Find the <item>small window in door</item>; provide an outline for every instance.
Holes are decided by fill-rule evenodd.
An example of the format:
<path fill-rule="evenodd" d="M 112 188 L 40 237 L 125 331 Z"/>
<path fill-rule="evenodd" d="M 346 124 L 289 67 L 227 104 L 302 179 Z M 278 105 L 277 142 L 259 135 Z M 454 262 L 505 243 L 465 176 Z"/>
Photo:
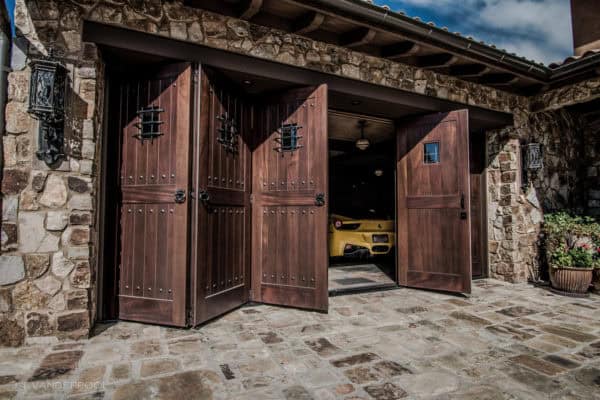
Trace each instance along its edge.
<path fill-rule="evenodd" d="M 427 164 L 436 164 L 440 162 L 439 147 L 440 142 L 431 142 L 429 143 L 425 143 L 424 146 L 424 163 Z"/>
<path fill-rule="evenodd" d="M 139 129 L 139 134 L 133 135 L 142 141 L 149 140 L 153 141 L 154 139 L 164 135 L 159 129 L 164 122 L 160 120 L 160 113 L 164 112 L 164 109 L 156 106 L 152 106 L 140 109 L 137 113 L 141 121 L 135 125 Z"/>
<path fill-rule="evenodd" d="M 303 146 L 298 141 L 303 137 L 298 134 L 298 131 L 303 128 L 296 123 L 292 123 L 290 124 L 283 124 L 279 130 L 279 138 L 276 139 L 279 145 L 275 150 L 279 152 L 291 152 L 295 151 Z"/>

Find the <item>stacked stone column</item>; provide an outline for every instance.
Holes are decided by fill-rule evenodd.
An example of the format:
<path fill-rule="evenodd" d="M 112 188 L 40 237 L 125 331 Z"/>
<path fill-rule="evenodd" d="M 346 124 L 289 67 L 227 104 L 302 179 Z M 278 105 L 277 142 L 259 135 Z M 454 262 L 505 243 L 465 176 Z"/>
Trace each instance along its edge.
<path fill-rule="evenodd" d="M 81 20 L 70 15 L 69 9 L 60 10 L 56 2 L 45 2 L 46 8 L 17 0 L 16 14 L 17 35 L 13 51 L 13 70 L 9 75 L 6 134 L 3 138 L 5 160 L 2 187 L 3 199 L 0 268 L 0 345 L 19 345 L 25 342 L 52 342 L 58 339 L 77 339 L 88 335 L 95 294 L 93 290 L 94 277 L 93 273 L 96 178 L 96 167 L 98 117 L 102 109 L 102 69 L 95 46 L 81 44 L 80 29 Z M 69 86 L 66 100 L 67 114 L 65 123 L 66 159 L 60 165 L 50 168 L 36 158 L 38 122 L 27 113 L 31 59 L 46 53 L 51 45 L 68 69 Z"/>

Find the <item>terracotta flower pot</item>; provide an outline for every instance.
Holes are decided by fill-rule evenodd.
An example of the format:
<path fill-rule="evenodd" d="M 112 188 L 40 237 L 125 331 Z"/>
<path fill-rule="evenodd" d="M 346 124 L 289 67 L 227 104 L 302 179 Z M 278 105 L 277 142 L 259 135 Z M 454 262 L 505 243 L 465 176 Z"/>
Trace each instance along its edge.
<path fill-rule="evenodd" d="M 565 294 L 582 295 L 586 294 L 592 281 L 594 270 L 590 268 L 551 268 L 550 277 L 553 289 L 554 289 Z"/>

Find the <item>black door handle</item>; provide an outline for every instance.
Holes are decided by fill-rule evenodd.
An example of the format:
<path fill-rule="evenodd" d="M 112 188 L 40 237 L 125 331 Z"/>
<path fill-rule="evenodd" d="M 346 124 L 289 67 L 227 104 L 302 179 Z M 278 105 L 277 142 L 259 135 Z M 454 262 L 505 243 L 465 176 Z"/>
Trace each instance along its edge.
<path fill-rule="evenodd" d="M 318 193 L 315 198 L 316 205 L 320 207 L 324 206 L 325 204 L 325 194 L 323 193 Z"/>
<path fill-rule="evenodd" d="M 186 200 L 186 191 L 182 189 L 178 189 L 175 193 L 175 202 L 179 204 L 184 203 Z"/>
<path fill-rule="evenodd" d="M 460 202 L 461 208 L 460 218 L 463 220 L 464 220 L 468 219 L 468 215 L 466 210 L 465 209 L 465 197 L 464 193 L 462 193 Z"/>
<path fill-rule="evenodd" d="M 200 190 L 199 193 L 199 197 L 198 197 L 200 201 L 206 204 L 207 203 L 210 201 L 210 194 L 205 190 Z"/>

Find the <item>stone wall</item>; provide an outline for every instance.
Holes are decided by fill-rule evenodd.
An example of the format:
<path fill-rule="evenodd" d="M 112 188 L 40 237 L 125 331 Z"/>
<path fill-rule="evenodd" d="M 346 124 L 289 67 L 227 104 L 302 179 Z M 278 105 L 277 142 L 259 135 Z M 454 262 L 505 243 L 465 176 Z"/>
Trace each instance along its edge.
<path fill-rule="evenodd" d="M 101 55 L 93 44 L 81 42 L 82 21 L 89 20 L 116 25 L 157 35 L 204 45 L 412 92 L 515 114 L 515 126 L 489 134 L 488 181 L 491 276 L 511 281 L 524 281 L 535 264 L 533 245 L 545 203 L 564 193 L 562 187 L 552 188 L 553 173 L 548 181 L 543 173 L 536 180 L 536 195 L 521 193 L 518 181 L 518 157 L 519 139 L 533 134 L 545 139 L 552 121 L 552 114 L 529 116 L 530 100 L 498 90 L 412 67 L 208 12 L 184 7 L 182 1 L 136 0 L 17 0 L 16 14 L 17 39 L 13 52 L 13 71 L 9 76 L 9 101 L 7 105 L 7 135 L 3 138 L 6 163 L 3 170 L 2 253 L 0 257 L 0 345 L 18 345 L 27 342 L 83 337 L 87 334 L 95 313 L 96 232 L 99 146 L 102 123 L 103 66 Z M 37 123 L 26 113 L 30 72 L 26 62 L 47 52 L 50 47 L 69 69 L 70 85 L 67 125 L 67 160 L 55 169 L 49 169 L 35 158 Z M 560 149 L 559 131 L 554 129 L 548 139 Z M 535 100 L 551 109 L 554 102 L 542 97 Z M 569 182 L 569 175 L 559 174 L 559 182 Z M 569 166 L 558 162 L 556 168 Z"/>
<path fill-rule="evenodd" d="M 2 230 L 0 265 L 0 344 L 15 345 L 54 338 L 76 339 L 87 335 L 94 314 L 94 251 L 95 219 L 96 171 L 102 103 L 103 68 L 95 46 L 81 43 L 71 36 L 79 31 L 81 23 L 77 15 L 57 12 L 56 3 L 38 8 L 19 0 L 16 10 L 18 35 L 13 50 L 12 71 L 9 76 L 6 135 L 3 139 L 4 151 Z M 59 41 L 61 36 L 69 49 L 71 60 L 65 63 L 68 69 L 69 85 L 65 126 L 67 160 L 55 168 L 50 169 L 36 157 L 38 123 L 27 113 L 30 70 L 27 62 L 47 51 L 47 44 Z M 30 9 L 37 9 L 41 19 L 35 28 L 30 19 Z"/>
<path fill-rule="evenodd" d="M 581 193 L 583 197 L 583 207 L 587 213 L 591 215 L 600 216 L 600 122 L 597 115 L 592 119 L 584 119 L 581 123 L 582 146 L 579 150 L 580 167 L 578 171 L 578 176 L 581 180 Z M 595 78 L 577 84 L 543 93 L 532 100 L 532 112 L 537 113 L 550 110 L 571 109 L 580 104 L 600 99 L 600 78 Z"/>
<path fill-rule="evenodd" d="M 600 203 L 595 201 L 600 195 L 597 189 L 600 185 L 600 164 L 598 122 L 591 123 L 577 113 L 569 111 L 569 107 L 600 98 L 600 79 L 595 79 L 548 92 L 531 99 L 529 111 L 516 119 L 515 127 L 496 132 L 490 132 L 488 136 L 488 199 L 490 276 L 512 282 L 530 279 L 547 279 L 546 267 L 540 259 L 538 250 L 540 229 L 544 214 L 561 209 L 570 209 L 598 216 Z M 542 169 L 528 173 L 527 184 L 523 185 L 519 148 L 522 144 L 531 142 L 542 143 L 544 151 L 544 165 Z"/>
<path fill-rule="evenodd" d="M 488 204 L 491 276 L 513 282 L 524 281 L 529 278 L 536 279 L 545 277 L 541 270 L 538 249 L 539 234 L 544 213 L 562 209 L 583 209 L 584 199 L 583 183 L 584 163 L 581 154 L 583 147 L 583 130 L 585 123 L 581 118 L 563 109 L 529 113 L 519 127 L 493 132 L 489 135 L 488 152 L 491 162 L 488 169 Z M 520 148 L 523 143 L 542 143 L 544 155 L 544 165 L 539 171 L 522 172 L 520 158 Z"/>
<path fill-rule="evenodd" d="M 588 214 L 593 215 L 600 218 L 600 120 L 595 120 L 587 123 L 584 129 L 585 166 L 585 182 L 584 180 L 586 210 Z"/>

